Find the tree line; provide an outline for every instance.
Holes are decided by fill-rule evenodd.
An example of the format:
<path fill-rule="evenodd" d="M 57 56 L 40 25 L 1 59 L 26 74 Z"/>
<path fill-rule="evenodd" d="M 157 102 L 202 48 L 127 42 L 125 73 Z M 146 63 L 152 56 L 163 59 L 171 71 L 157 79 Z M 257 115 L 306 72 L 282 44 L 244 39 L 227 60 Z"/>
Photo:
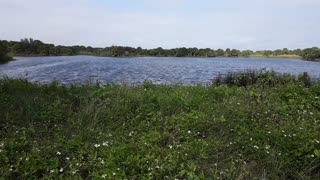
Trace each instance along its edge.
<path fill-rule="evenodd" d="M 75 55 L 89 55 L 113 57 L 130 57 L 145 56 L 168 57 L 252 57 L 250 56 L 259 57 L 269 57 L 294 56 L 301 57 L 307 60 L 320 60 L 320 49 L 316 47 L 311 48 L 303 49 L 290 50 L 286 48 L 282 49 L 257 51 L 247 50 L 239 51 L 241 50 L 226 48 L 228 49 L 218 49 L 216 50 L 208 48 L 203 49 L 193 48 L 189 48 L 181 47 L 183 48 L 166 49 L 160 48 L 162 47 L 151 49 L 144 49 L 140 47 L 137 48 L 121 46 L 114 46 L 102 48 L 94 48 L 90 46 L 56 46 L 53 44 L 46 44 L 39 40 L 25 38 L 20 41 L 0 41 L 0 58 L 2 54 L 8 53 L 14 56 L 52 56 Z"/>

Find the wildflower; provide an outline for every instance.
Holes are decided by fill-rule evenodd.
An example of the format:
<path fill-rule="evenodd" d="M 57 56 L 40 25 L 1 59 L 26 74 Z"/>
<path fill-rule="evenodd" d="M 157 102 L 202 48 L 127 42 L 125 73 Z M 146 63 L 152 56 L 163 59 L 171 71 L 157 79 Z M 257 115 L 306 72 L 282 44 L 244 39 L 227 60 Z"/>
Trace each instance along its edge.
<path fill-rule="evenodd" d="M 104 146 L 108 146 L 108 142 L 103 142 L 102 146 L 103 145 Z"/>
<path fill-rule="evenodd" d="M 271 134 L 270 130 L 268 133 L 269 134 Z"/>
<path fill-rule="evenodd" d="M 59 172 L 63 172 L 64 169 L 62 168 L 60 168 Z"/>
<path fill-rule="evenodd" d="M 268 154 L 271 152 L 267 151 L 265 152 Z"/>
<path fill-rule="evenodd" d="M 294 137 L 297 135 L 295 134 L 291 135 Z"/>
<path fill-rule="evenodd" d="M 312 153 L 311 157 L 314 158 L 315 157 Z"/>
<path fill-rule="evenodd" d="M 66 157 L 67 162 L 69 160 L 71 159 L 68 157 Z"/>
<path fill-rule="evenodd" d="M 3 147 L 4 145 L 4 143 L 0 143 L 0 147 Z"/>
<path fill-rule="evenodd" d="M 169 145 L 169 148 L 172 149 L 174 147 L 171 145 Z"/>
<path fill-rule="evenodd" d="M 61 152 L 57 151 L 56 155 L 57 153 L 57 155 L 61 155 Z"/>
<path fill-rule="evenodd" d="M 94 148 L 95 146 L 96 148 L 100 147 L 100 144 L 94 144 Z"/>
<path fill-rule="evenodd" d="M 117 173 L 113 172 L 112 175 L 115 176 L 116 174 Z"/>
<path fill-rule="evenodd" d="M 50 170 L 50 173 L 54 173 L 54 170 Z"/>
<path fill-rule="evenodd" d="M 26 161 L 30 160 L 29 159 L 29 157 L 26 157 Z"/>
<path fill-rule="evenodd" d="M 0 149 L 0 153 L 4 150 Z"/>
<path fill-rule="evenodd" d="M 101 160 L 101 164 L 105 164 L 105 161 L 103 160 Z"/>
<path fill-rule="evenodd" d="M 252 146 L 257 149 L 258 149 L 260 148 L 256 145 Z"/>
<path fill-rule="evenodd" d="M 253 141 L 253 138 L 251 136 L 250 141 Z"/>
<path fill-rule="evenodd" d="M 107 174 L 103 174 L 101 177 L 105 179 L 107 176 Z"/>
<path fill-rule="evenodd" d="M 271 147 L 268 145 L 264 148 L 269 149 Z"/>
<path fill-rule="evenodd" d="M 79 170 L 76 170 L 72 171 L 72 174 L 75 175 L 78 171 Z"/>
<path fill-rule="evenodd" d="M 188 130 L 188 134 L 192 133 L 190 132 L 192 131 Z"/>
<path fill-rule="evenodd" d="M 319 140 L 315 140 L 316 143 L 319 144 L 320 144 L 320 141 Z"/>

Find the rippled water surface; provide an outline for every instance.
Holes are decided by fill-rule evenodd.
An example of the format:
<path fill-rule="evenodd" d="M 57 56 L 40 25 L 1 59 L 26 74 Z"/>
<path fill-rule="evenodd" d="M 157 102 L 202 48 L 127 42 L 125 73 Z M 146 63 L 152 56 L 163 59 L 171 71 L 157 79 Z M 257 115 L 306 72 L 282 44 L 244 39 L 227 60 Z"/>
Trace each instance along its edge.
<path fill-rule="evenodd" d="M 114 58 L 104 57 L 82 56 L 69 56 L 67 57 L 15 57 L 16 61 L 8 62 L 10 63 L 0 65 L 0 75 L 5 75 L 9 77 L 22 78 L 35 82 L 39 82 L 46 83 L 54 80 L 64 84 L 77 83 L 94 82 L 98 81 L 104 83 L 108 82 L 125 83 L 140 83 L 146 80 L 150 80 L 157 84 L 162 83 L 182 83 L 187 84 L 204 83 L 208 83 L 219 74 L 225 74 L 228 72 L 233 72 L 244 71 L 249 69 L 256 70 L 264 69 L 284 73 L 288 73 L 296 75 L 307 71 L 312 77 L 320 77 L 320 62 L 312 62 L 293 59 L 235 58 L 162 58 L 150 57 L 128 58 Z"/>

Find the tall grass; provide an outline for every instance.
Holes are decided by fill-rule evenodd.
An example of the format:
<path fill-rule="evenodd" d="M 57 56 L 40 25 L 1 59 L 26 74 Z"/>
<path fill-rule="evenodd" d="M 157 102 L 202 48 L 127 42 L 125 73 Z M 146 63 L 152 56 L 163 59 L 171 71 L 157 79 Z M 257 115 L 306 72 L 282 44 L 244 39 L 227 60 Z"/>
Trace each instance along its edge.
<path fill-rule="evenodd" d="M 35 84 L 22 80 L 0 79 L 0 176 L 5 179 L 49 179 L 53 178 L 84 179 L 188 179 L 318 179 L 320 175 L 320 84 L 316 81 L 312 81 L 307 74 L 297 77 L 269 72 L 263 73 L 247 72 L 249 73 L 229 74 L 225 77 L 218 77 L 210 86 L 155 85 L 148 81 L 141 85 L 129 86 L 113 84 L 103 86 L 95 85 L 73 85 L 68 87 L 54 83 L 50 84 Z"/>

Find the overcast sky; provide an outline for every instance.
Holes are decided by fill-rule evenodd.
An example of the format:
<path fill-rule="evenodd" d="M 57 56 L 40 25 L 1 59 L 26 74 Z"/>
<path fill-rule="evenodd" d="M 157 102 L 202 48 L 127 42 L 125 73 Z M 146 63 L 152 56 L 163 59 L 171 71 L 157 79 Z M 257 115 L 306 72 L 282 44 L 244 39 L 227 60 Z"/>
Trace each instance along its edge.
<path fill-rule="evenodd" d="M 50 43 L 65 45 L 82 45 L 100 47 L 118 45 L 148 48 L 162 47 L 166 48 L 181 47 L 216 48 L 258 49 L 274 49 L 287 47 L 290 49 L 320 46 L 320 0 L 0 0 L 0 39 L 11 40 L 19 40 L 26 37 L 30 37 Z"/>

